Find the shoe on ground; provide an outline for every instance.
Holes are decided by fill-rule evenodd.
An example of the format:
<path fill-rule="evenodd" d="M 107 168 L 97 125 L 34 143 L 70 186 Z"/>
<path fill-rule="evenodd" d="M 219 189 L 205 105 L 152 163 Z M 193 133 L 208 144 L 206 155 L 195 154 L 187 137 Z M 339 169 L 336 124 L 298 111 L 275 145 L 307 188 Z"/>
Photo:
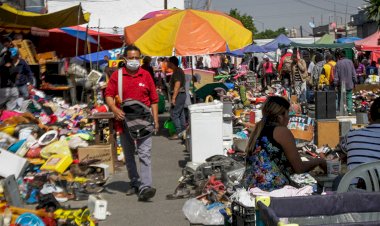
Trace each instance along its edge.
<path fill-rule="evenodd" d="M 138 188 L 133 186 L 130 186 L 126 192 L 125 194 L 128 196 L 129 196 L 133 195 L 138 194 Z"/>
<path fill-rule="evenodd" d="M 177 136 L 176 134 L 168 138 L 170 140 L 179 140 L 180 139 L 178 135 Z"/>
<path fill-rule="evenodd" d="M 59 187 L 54 185 L 55 184 L 46 183 L 42 186 L 44 187 L 40 190 L 40 193 L 44 195 L 52 193 L 58 193 L 63 192 L 63 189 Z"/>
<path fill-rule="evenodd" d="M 170 194 L 166 196 L 166 199 L 169 200 L 182 199 L 191 197 L 190 196 L 190 190 L 186 188 L 179 188 L 172 194 Z"/>
<path fill-rule="evenodd" d="M 139 191 L 138 200 L 141 201 L 147 201 L 155 196 L 156 190 L 155 188 L 149 187 L 145 187 L 143 188 Z"/>

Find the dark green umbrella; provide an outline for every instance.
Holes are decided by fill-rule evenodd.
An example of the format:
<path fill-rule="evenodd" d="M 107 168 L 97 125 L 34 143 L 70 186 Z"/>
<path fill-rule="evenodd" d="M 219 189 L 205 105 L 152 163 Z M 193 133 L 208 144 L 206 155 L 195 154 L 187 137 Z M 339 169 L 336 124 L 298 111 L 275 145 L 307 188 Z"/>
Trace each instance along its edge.
<path fill-rule="evenodd" d="M 196 90 L 195 93 L 196 97 L 203 99 L 204 99 L 209 95 L 215 96 L 216 93 L 215 88 L 222 88 L 227 91 L 229 91 L 228 90 L 227 86 L 223 83 L 219 82 L 213 82 L 215 83 L 210 83 L 203 86 Z"/>

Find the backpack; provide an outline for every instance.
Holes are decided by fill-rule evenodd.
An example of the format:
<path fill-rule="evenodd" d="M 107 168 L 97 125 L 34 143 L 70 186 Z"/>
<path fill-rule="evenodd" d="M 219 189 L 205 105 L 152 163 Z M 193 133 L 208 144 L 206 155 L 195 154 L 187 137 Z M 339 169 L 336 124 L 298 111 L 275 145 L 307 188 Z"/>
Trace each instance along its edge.
<path fill-rule="evenodd" d="M 122 71 L 123 70 L 119 69 L 118 74 L 118 93 L 121 100 L 122 101 L 121 108 L 125 114 L 125 118 L 123 124 L 124 128 L 128 131 L 132 139 L 136 140 L 146 138 L 154 132 L 154 121 L 151 112 L 150 108 L 140 101 L 131 99 L 127 99 L 123 102 L 122 91 L 122 76 Z"/>
<path fill-rule="evenodd" d="M 285 72 L 286 73 L 291 73 L 292 69 L 292 63 L 293 61 L 291 56 L 287 56 L 286 58 L 285 56 L 283 63 L 281 71 L 281 73 Z"/>
<path fill-rule="evenodd" d="M 334 81 L 335 73 L 334 75 L 335 71 L 335 66 L 333 64 L 329 63 L 326 64 L 330 65 L 330 73 L 329 82 L 331 85 Z"/>

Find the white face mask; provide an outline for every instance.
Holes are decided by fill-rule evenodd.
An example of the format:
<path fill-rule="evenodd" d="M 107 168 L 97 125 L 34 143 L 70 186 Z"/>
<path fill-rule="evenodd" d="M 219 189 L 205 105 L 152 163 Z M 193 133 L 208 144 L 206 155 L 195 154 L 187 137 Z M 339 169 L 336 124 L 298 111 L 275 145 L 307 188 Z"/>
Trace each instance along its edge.
<path fill-rule="evenodd" d="M 135 59 L 131 60 L 127 60 L 126 65 L 126 66 L 129 70 L 134 71 L 138 70 L 140 66 L 140 61 Z"/>

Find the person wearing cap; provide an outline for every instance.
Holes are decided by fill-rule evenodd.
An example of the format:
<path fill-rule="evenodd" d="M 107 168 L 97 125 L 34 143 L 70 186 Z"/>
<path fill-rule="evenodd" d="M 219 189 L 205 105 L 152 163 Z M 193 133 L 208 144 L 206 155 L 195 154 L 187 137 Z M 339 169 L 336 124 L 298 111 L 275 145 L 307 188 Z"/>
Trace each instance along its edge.
<path fill-rule="evenodd" d="M 11 54 L 9 50 L 5 45 L 2 45 L 6 48 L 3 48 L 1 56 L 0 67 L 0 109 L 15 110 L 17 107 L 17 100 L 19 96 L 19 93 L 17 87 L 15 87 L 16 75 L 14 68 L 15 69 L 12 63 Z"/>
<path fill-rule="evenodd" d="M 25 99 L 29 97 L 29 93 L 28 88 L 29 85 L 35 85 L 35 81 L 33 73 L 30 68 L 27 62 L 19 57 L 19 52 L 17 48 L 13 47 L 9 49 L 11 53 L 12 62 L 15 68 L 17 74 L 16 81 L 16 85 L 18 89 L 20 96 L 24 98 Z"/>

